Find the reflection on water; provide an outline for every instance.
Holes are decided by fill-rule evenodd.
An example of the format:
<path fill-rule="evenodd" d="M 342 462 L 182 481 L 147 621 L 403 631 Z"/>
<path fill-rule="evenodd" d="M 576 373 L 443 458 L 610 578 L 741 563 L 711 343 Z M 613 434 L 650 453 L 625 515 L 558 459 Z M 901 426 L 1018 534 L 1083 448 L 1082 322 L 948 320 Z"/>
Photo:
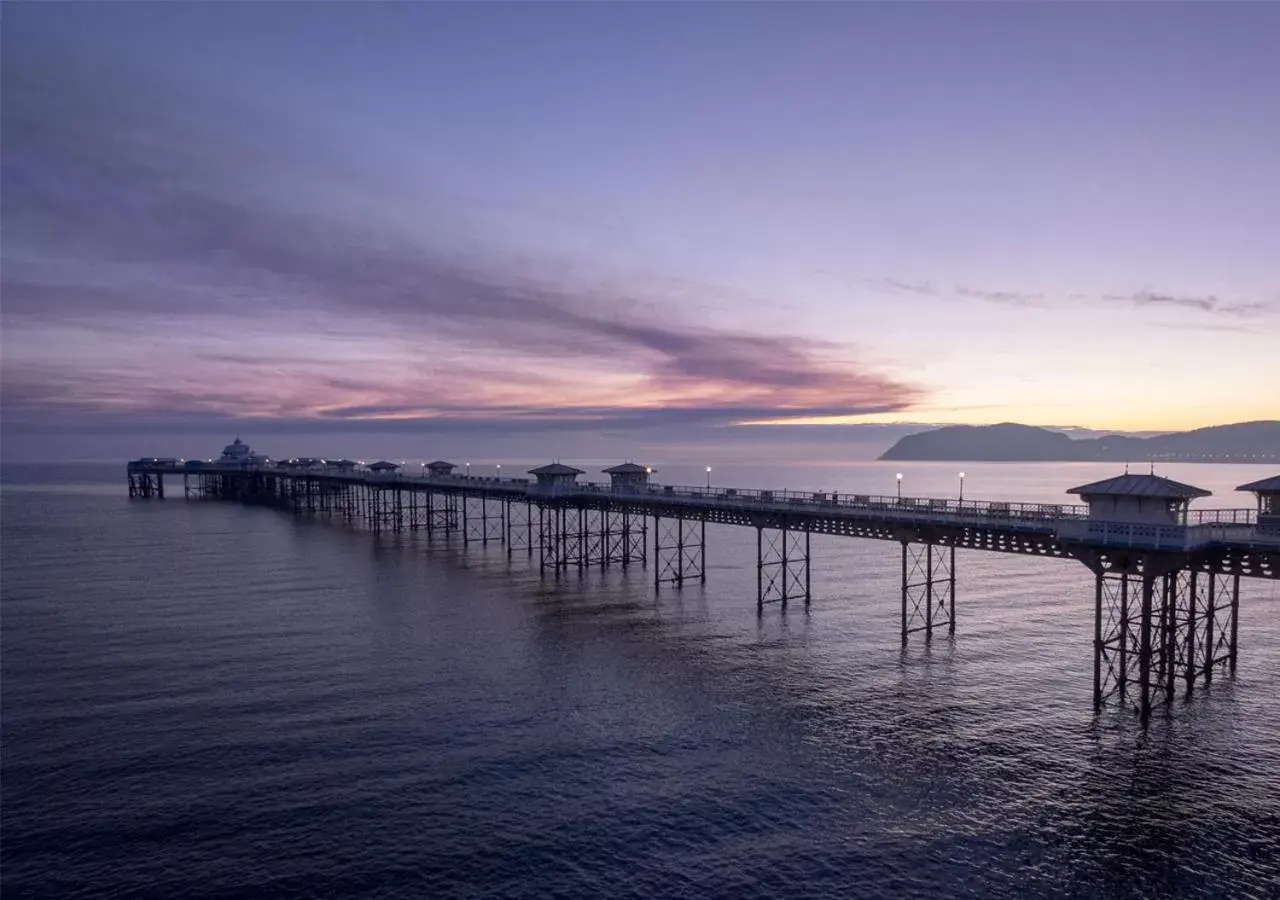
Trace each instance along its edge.
<path fill-rule="evenodd" d="M 814 539 L 814 604 L 755 613 L 754 535 L 726 528 L 708 529 L 708 584 L 655 595 L 644 569 L 542 578 L 529 560 L 496 547 L 433 545 L 411 535 L 374 537 L 261 509 L 177 501 L 128 503 L 117 484 L 51 491 L 6 481 L 3 500 L 3 871 L 5 896 L 661 897 L 666 896 L 1273 896 L 1280 842 L 1280 609 L 1271 583 L 1248 583 L 1242 598 L 1241 670 L 1141 728 L 1128 711 L 1091 712 L 1091 592 L 1086 570 L 1069 562 L 960 552 L 957 637 L 898 647 L 896 547 L 863 541 Z M 1205 465 L 1173 477 L 1229 483 L 1237 473 Z M 989 497 L 1026 496 L 1023 469 L 1009 466 L 1017 487 L 993 483 Z M 826 470 L 788 472 L 787 485 L 833 482 Z M 1065 466 L 1075 484 L 1094 474 Z"/>

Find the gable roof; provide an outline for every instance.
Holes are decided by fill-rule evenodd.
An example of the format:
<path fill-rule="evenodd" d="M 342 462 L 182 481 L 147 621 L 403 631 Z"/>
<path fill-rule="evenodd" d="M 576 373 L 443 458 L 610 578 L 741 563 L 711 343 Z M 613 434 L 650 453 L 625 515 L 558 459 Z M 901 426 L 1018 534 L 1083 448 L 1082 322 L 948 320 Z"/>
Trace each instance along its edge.
<path fill-rule="evenodd" d="M 1238 486 L 1236 491 L 1250 491 L 1260 493 L 1267 493 L 1280 492 L 1280 475 L 1276 475 L 1253 482 Z"/>
<path fill-rule="evenodd" d="M 584 474 L 584 471 L 576 468 L 558 463 L 552 463 L 535 469 L 529 470 L 528 474 L 532 474 L 536 476 L 543 475 L 575 475 Z"/>
<path fill-rule="evenodd" d="M 445 468 L 452 469 L 457 467 L 455 464 L 440 460 L 437 460 L 426 464 L 426 468 L 431 469 L 440 469 Z"/>
<path fill-rule="evenodd" d="M 397 469 L 399 468 L 399 464 L 383 460 L 369 465 L 368 468 L 375 471 Z"/>
<path fill-rule="evenodd" d="M 1087 496 L 1097 496 L 1101 495 L 1143 497 L 1170 499 L 1190 499 L 1210 496 L 1212 492 L 1163 477 L 1150 474 L 1125 474 L 1108 479 L 1069 489 L 1066 493 Z"/>
<path fill-rule="evenodd" d="M 642 466 L 633 462 L 628 462 L 601 470 L 606 474 L 648 474 L 652 471 L 649 467 Z"/>

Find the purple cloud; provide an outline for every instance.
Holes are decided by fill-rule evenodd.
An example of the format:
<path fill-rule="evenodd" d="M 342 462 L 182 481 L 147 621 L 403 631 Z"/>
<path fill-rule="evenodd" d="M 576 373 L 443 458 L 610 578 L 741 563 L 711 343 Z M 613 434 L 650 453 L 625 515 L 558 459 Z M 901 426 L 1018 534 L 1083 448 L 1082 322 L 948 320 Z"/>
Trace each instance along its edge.
<path fill-rule="evenodd" d="M 859 366 L 842 346 L 783 335 L 764 335 L 702 325 L 674 310 L 640 316 L 637 296 L 530 277 L 497 252 L 465 254 L 392 229 L 289 203 L 263 189 L 279 165 L 268 144 L 248 145 L 241 126 L 219 133 L 228 112 L 215 104 L 108 66 L 92 76 L 73 60 L 18 47 L 5 55 L 2 178 L 5 201 L 4 321 L 9 338 L 31 337 L 27 351 L 4 361 L 7 416 L 163 415 L 170 412 L 331 417 L 459 414 L 440 403 L 439 383 L 447 382 L 473 404 L 515 415 L 522 406 L 543 407 L 560 391 L 565 406 L 598 405 L 602 393 L 611 397 L 614 418 L 634 422 L 630 407 L 665 407 L 720 421 L 736 415 L 844 415 L 907 409 L 921 394 L 915 386 Z M 152 353 L 130 363 L 92 358 L 86 334 L 189 345 L 192 334 L 206 338 L 204 353 Z M 266 340 L 255 350 L 226 351 L 245 338 L 301 336 L 314 348 L 351 343 L 342 359 L 287 353 Z M 405 361 L 422 382 L 405 379 Z"/>

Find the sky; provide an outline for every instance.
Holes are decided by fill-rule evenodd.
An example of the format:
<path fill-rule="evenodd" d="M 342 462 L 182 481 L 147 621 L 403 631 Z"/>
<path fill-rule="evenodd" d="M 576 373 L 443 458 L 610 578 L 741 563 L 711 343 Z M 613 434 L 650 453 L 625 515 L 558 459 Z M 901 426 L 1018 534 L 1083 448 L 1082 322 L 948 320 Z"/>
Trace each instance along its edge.
<path fill-rule="evenodd" d="M 653 453 L 716 445 L 860 454 L 926 424 L 1015 422 L 1098 431 L 1169 431 L 1280 415 L 1280 4 L 802 4 L 86 3 L 4 4 L 0 66 L 0 323 L 3 327 L 2 451 L 7 459 L 198 453 L 237 431 L 268 452 L 445 445 L 496 456 L 501 444 L 556 455 L 637 447 Z"/>

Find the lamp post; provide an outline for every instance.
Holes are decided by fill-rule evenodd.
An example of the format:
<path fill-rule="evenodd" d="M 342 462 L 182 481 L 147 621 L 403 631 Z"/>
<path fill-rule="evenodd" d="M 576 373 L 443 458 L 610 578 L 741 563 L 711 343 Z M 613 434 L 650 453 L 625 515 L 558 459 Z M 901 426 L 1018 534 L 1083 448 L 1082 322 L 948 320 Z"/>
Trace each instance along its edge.
<path fill-rule="evenodd" d="M 707 475 L 706 483 L 706 487 L 710 490 L 711 484 L 711 477 L 712 467 L 708 465 L 706 468 L 706 477 Z"/>
<path fill-rule="evenodd" d="M 962 470 L 959 474 L 959 496 L 958 498 L 960 503 L 963 503 L 963 494 L 965 473 Z"/>
<path fill-rule="evenodd" d="M 496 465 L 497 474 L 497 478 L 500 482 L 501 478 L 501 463 L 497 464 Z"/>
<path fill-rule="evenodd" d="M 466 462 L 465 465 L 466 473 L 466 477 L 469 478 L 471 477 L 471 466 L 470 462 Z"/>
<path fill-rule="evenodd" d="M 897 498 L 900 503 L 902 496 L 902 489 L 903 473 L 899 472 L 896 476 L 897 486 Z"/>
<path fill-rule="evenodd" d="M 426 464 L 425 461 L 420 461 L 420 477 L 425 477 L 425 468 Z"/>

